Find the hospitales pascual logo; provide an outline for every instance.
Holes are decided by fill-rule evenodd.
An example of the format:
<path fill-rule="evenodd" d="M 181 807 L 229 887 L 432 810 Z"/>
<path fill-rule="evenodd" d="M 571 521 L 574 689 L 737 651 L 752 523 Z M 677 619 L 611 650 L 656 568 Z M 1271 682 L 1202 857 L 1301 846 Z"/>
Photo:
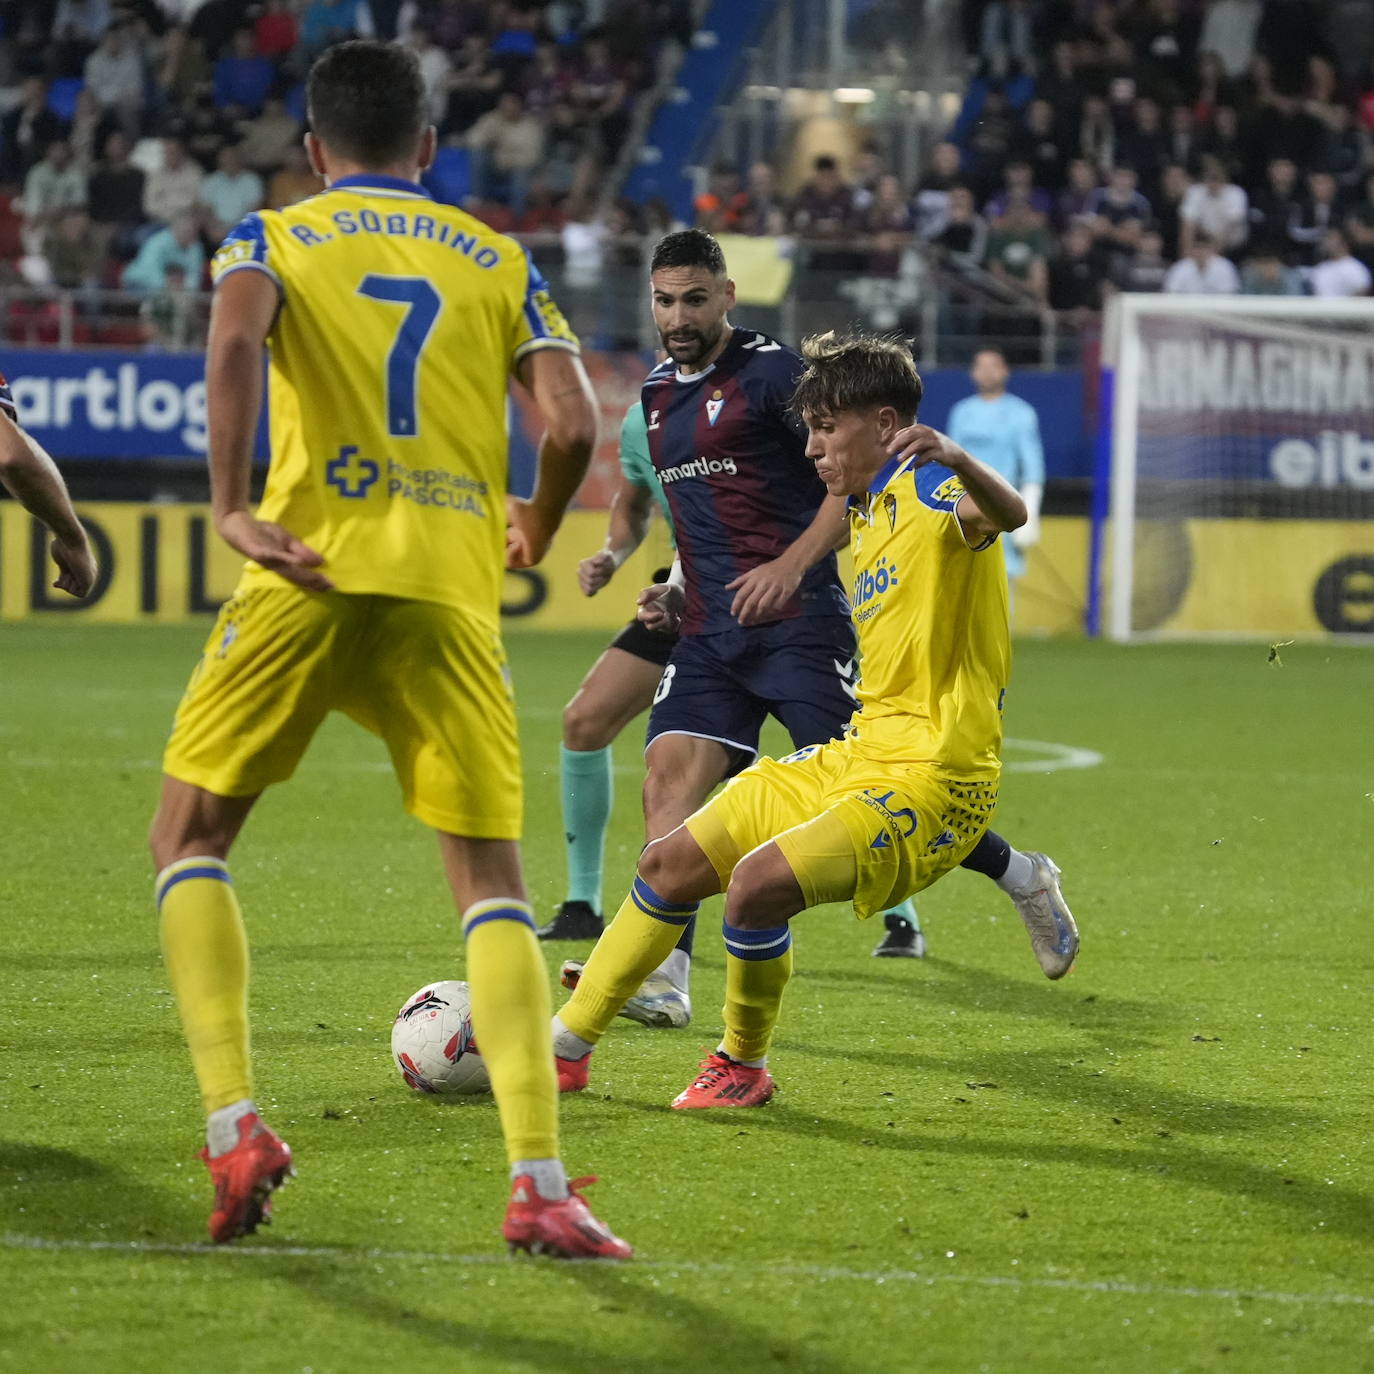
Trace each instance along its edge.
<path fill-rule="evenodd" d="M 21 423 L 28 429 L 79 430 L 83 428 L 133 434 L 143 431 L 174 436 L 176 441 L 165 456 L 173 456 L 172 448 L 202 456 L 207 448 L 206 398 L 203 378 L 184 385 L 165 377 L 141 378 L 139 363 L 123 362 L 112 368 L 94 364 L 82 375 L 66 376 L 16 375 L 10 385 Z"/>

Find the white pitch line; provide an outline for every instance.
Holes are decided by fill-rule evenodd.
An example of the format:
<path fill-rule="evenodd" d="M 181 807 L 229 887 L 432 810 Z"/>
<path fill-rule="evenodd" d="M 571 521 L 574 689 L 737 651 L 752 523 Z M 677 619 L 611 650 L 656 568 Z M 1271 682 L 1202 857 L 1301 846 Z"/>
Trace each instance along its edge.
<path fill-rule="evenodd" d="M 1003 771 L 1027 773 L 1050 773 L 1063 770 L 1092 768 L 1103 764 L 1104 755 L 1098 751 L 1054 742 L 1007 738 L 1003 742 L 1005 748 L 1022 749 L 1048 754 L 1050 757 L 1040 759 L 1003 761 Z"/>
<path fill-rule="evenodd" d="M 1127 1281 L 1000 1275 L 963 1275 L 902 1270 L 858 1270 L 835 1266 L 747 1264 L 636 1259 L 625 1272 L 646 1271 L 666 1275 L 715 1276 L 754 1275 L 801 1279 L 810 1282 L 854 1282 L 880 1285 L 896 1283 L 929 1286 L 944 1284 L 1012 1290 L 1051 1290 L 1090 1294 L 1260 1302 L 1297 1305 L 1374 1307 L 1374 1296 L 1366 1294 L 1314 1293 L 1162 1285 Z M 506 1265 L 512 1262 L 504 1255 L 349 1248 L 336 1246 L 264 1245 L 214 1246 L 209 1244 L 136 1241 L 85 1241 L 7 1234 L 0 1236 L 0 1249 L 27 1251 L 65 1251 L 267 1259 L 276 1258 L 320 1258 L 370 1263 L 383 1262 L 480 1266 Z"/>

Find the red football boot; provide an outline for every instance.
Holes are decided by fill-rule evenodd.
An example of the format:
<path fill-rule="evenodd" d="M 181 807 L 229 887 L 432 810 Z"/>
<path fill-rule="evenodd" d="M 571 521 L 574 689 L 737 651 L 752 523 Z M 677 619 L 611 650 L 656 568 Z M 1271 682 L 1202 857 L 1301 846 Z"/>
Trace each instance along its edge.
<path fill-rule="evenodd" d="M 238 1143 L 226 1153 L 211 1157 L 207 1148 L 200 1151 L 198 1157 L 205 1162 L 215 1187 L 214 1205 L 208 1224 L 211 1239 L 216 1243 L 224 1243 L 255 1231 L 258 1225 L 270 1222 L 270 1194 L 294 1174 L 290 1148 L 252 1112 L 237 1121 Z"/>
<path fill-rule="evenodd" d="M 775 1090 L 775 1083 L 766 1067 L 752 1068 L 739 1063 L 720 1052 L 715 1052 L 701 1063 L 698 1075 L 691 1085 L 671 1102 L 672 1108 L 681 1110 L 709 1108 L 761 1106 L 770 1100 Z"/>
<path fill-rule="evenodd" d="M 555 1055 L 555 1062 L 559 1093 L 581 1092 L 588 1084 L 591 1051 L 577 1059 L 566 1059 Z"/>
<path fill-rule="evenodd" d="M 560 1200 L 548 1200 L 539 1195 L 532 1177 L 523 1175 L 515 1179 L 503 1227 L 503 1234 L 512 1253 L 519 1251 L 565 1259 L 628 1259 L 633 1253 L 631 1246 L 617 1237 L 591 1213 L 578 1190 L 597 1181 L 591 1177 L 576 1179 L 569 1184 L 569 1196 Z"/>

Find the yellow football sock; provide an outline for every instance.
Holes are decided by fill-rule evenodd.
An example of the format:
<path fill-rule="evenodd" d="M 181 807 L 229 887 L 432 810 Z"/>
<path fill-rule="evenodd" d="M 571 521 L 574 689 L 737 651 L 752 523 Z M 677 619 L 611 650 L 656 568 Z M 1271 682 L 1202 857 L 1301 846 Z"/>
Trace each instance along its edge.
<path fill-rule="evenodd" d="M 538 947 L 531 910 L 527 903 L 510 899 L 495 899 L 476 903 L 463 916 L 474 1031 L 477 1047 L 488 1068 L 510 1161 L 551 1159 L 558 1157 L 558 1091 L 549 1035 L 552 1008 L 545 967 Z"/>
<path fill-rule="evenodd" d="M 580 976 L 573 998 L 558 1012 L 565 1028 L 590 1044 L 597 1043 L 628 1000 L 674 948 L 687 922 L 696 914 L 699 903 L 679 904 L 664 902 L 637 876 L 629 895 L 597 943 Z"/>
<path fill-rule="evenodd" d="M 161 871 L 155 882 L 164 957 L 207 1114 L 252 1096 L 247 999 L 249 955 L 243 920 L 226 864 L 220 858 L 199 856 L 179 860 Z"/>
<path fill-rule="evenodd" d="M 761 930 L 741 930 L 726 925 L 724 929 L 726 948 L 726 999 L 722 1014 L 726 1029 L 722 1043 L 726 1054 L 737 1060 L 758 1061 L 765 1058 L 780 1011 L 783 994 L 793 970 L 790 928 L 786 926 Z"/>

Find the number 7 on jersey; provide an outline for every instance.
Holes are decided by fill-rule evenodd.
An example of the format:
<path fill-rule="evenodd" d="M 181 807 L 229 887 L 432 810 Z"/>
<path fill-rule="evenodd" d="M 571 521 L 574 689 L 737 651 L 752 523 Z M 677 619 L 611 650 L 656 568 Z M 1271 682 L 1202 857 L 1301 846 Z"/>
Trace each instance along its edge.
<path fill-rule="evenodd" d="M 375 300 L 405 305 L 405 311 L 386 362 L 386 405 L 388 433 L 394 437 L 416 437 L 418 430 L 416 378 L 421 354 L 440 312 L 442 304 L 439 294 L 430 282 L 423 278 L 368 274 L 363 279 L 356 293 Z"/>

